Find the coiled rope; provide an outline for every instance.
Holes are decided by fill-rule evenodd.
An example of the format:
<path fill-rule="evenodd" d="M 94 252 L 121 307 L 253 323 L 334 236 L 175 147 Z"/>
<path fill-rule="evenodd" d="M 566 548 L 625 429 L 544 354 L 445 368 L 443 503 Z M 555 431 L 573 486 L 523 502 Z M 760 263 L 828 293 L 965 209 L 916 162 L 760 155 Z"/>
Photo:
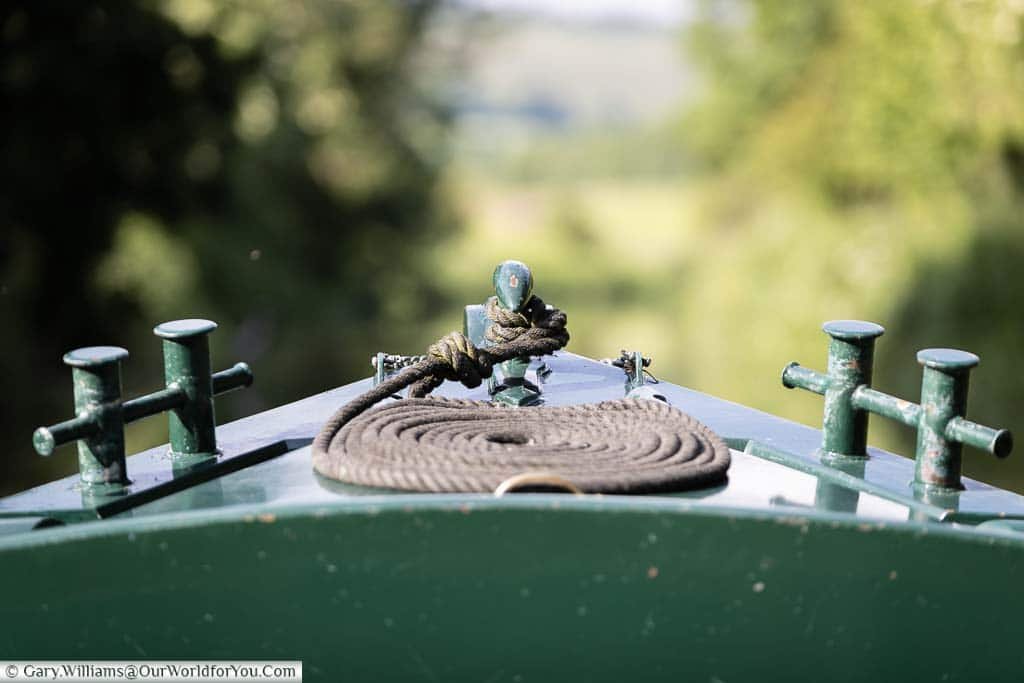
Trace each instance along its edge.
<path fill-rule="evenodd" d="M 423 397 L 446 380 L 458 380 L 472 389 L 490 376 L 494 365 L 513 358 L 551 354 L 569 342 L 565 314 L 533 296 L 521 313 L 506 311 L 492 297 L 484 309 L 493 324 L 487 330 L 488 347 L 479 349 L 456 331 L 429 347 L 426 358 L 387 379 L 341 408 L 328 420 L 312 444 L 314 469 L 328 477 L 360 485 L 429 492 L 490 492 L 511 476 L 541 470 L 564 478 L 584 492 L 640 493 L 697 488 L 722 480 L 729 465 L 729 450 L 723 440 L 690 416 L 657 400 L 621 400 L 565 407 L 509 407 L 487 402 Z M 366 412 L 369 407 L 409 386 L 409 398 Z"/>

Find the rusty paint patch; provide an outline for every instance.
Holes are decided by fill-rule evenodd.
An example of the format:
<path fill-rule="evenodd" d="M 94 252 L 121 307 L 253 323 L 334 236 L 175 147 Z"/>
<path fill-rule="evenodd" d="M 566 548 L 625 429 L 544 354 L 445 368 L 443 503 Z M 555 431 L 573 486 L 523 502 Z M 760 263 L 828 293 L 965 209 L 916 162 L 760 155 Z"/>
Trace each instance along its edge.
<path fill-rule="evenodd" d="M 257 516 L 257 519 L 262 523 L 274 523 L 276 520 L 276 515 L 272 513 L 262 513 Z"/>
<path fill-rule="evenodd" d="M 655 566 L 650 566 L 647 570 L 646 574 L 648 579 L 652 580 L 657 578 L 659 574 L 659 569 Z"/>
<path fill-rule="evenodd" d="M 802 517 L 783 516 L 775 519 L 776 523 L 790 526 L 794 526 L 804 528 L 809 524 L 809 519 Z"/>

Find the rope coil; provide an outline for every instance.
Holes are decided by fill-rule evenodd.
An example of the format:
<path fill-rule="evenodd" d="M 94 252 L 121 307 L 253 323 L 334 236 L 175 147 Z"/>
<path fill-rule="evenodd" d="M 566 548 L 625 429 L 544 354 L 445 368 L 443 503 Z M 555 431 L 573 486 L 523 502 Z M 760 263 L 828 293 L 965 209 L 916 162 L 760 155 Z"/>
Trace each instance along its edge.
<path fill-rule="evenodd" d="M 403 400 L 377 408 L 350 421 L 335 434 L 326 450 L 314 452 L 315 468 L 325 476 L 364 486 L 431 492 L 491 492 L 511 476 L 534 470 L 551 471 L 587 493 L 649 493 L 699 488 L 723 480 L 730 461 L 728 446 L 720 438 L 695 419 L 660 401 L 627 399 L 564 407 L 516 408 L 487 402 L 431 397 L 414 400 Z"/>
<path fill-rule="evenodd" d="M 319 432 L 312 446 L 314 468 L 324 476 L 359 485 L 429 492 L 491 492 L 508 478 L 532 470 L 550 471 L 586 493 L 644 493 L 698 488 L 723 480 L 730 461 L 728 446 L 697 420 L 660 401 L 623 400 L 565 407 L 509 407 L 486 402 L 424 397 L 446 380 L 456 380 L 471 388 L 481 385 L 496 364 L 513 358 L 547 355 L 567 345 L 566 315 L 533 296 L 520 312 L 505 311 L 492 296 L 484 308 L 491 323 L 485 335 L 489 345 L 478 349 L 460 332 L 453 332 L 431 345 L 425 358 L 382 382 L 339 409 Z M 366 412 L 372 405 L 408 387 L 410 398 Z"/>

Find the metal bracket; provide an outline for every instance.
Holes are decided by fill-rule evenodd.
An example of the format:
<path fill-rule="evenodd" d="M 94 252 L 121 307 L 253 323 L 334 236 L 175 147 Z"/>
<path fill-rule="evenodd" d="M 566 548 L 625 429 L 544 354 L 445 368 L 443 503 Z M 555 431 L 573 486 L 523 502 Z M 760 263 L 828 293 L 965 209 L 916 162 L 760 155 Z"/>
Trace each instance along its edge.
<path fill-rule="evenodd" d="M 666 403 L 670 403 L 665 395 L 655 390 L 651 385 L 660 382 L 649 370 L 652 360 L 643 356 L 641 352 L 635 351 L 621 350 L 619 358 L 615 359 L 607 358 L 599 361 L 622 369 L 626 375 L 625 392 L 627 398 L 641 398 L 657 400 Z"/>
<path fill-rule="evenodd" d="M 374 369 L 373 386 L 377 386 L 388 377 L 397 373 L 403 369 L 419 362 L 425 359 L 426 355 L 406 356 L 379 352 L 370 358 L 370 364 Z"/>

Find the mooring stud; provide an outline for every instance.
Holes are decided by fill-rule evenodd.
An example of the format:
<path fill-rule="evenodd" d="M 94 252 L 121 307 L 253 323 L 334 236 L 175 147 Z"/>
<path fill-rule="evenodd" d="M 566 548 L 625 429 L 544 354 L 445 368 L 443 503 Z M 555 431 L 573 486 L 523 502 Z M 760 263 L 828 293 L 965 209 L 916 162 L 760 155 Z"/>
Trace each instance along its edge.
<path fill-rule="evenodd" d="M 32 436 L 35 450 L 42 455 L 50 455 L 57 445 L 77 440 L 81 480 L 86 486 L 104 486 L 115 490 L 129 483 L 126 472 L 121 399 L 121 361 L 128 357 L 127 349 L 111 346 L 98 346 L 75 349 L 64 355 L 63 362 L 72 368 L 75 418 L 49 427 L 39 427 Z"/>
<path fill-rule="evenodd" d="M 822 453 L 827 456 L 866 456 L 868 414 L 874 413 L 917 429 L 915 484 L 946 490 L 960 489 L 962 445 L 967 444 L 1002 458 L 1008 457 L 1012 449 L 1012 435 L 1008 430 L 991 428 L 965 419 L 965 412 L 970 370 L 980 362 L 975 354 L 953 349 L 925 349 L 918 353 L 917 360 L 923 367 L 921 402 L 916 404 L 870 388 L 872 369 L 874 340 L 885 331 L 880 325 L 859 321 L 834 321 L 824 324 L 824 330 L 831 337 L 827 374 L 822 374 L 791 363 L 783 369 L 782 382 L 788 388 L 802 388 L 825 396 Z"/>
<path fill-rule="evenodd" d="M 153 331 L 164 340 L 166 388 L 122 402 L 121 393 L 121 361 L 129 355 L 124 348 L 110 346 L 82 348 L 66 353 L 63 361 L 72 368 L 76 417 L 58 424 L 37 429 L 33 435 L 33 444 L 39 455 L 50 455 L 57 445 L 78 440 L 81 480 L 91 494 L 120 493 L 128 483 L 125 458 L 124 424 L 165 411 L 169 412 L 171 456 L 191 456 L 175 464 L 213 458 L 217 452 L 212 396 L 249 385 L 253 382 L 252 372 L 245 363 L 238 363 L 228 370 L 211 375 L 207 335 L 218 326 L 209 320 L 180 320 L 161 324 Z"/>
<path fill-rule="evenodd" d="M 796 363 L 791 363 L 783 370 L 782 381 L 787 388 L 802 388 L 825 396 L 825 404 L 822 431 L 823 435 L 822 450 L 825 455 L 866 457 L 868 413 L 857 408 L 853 402 L 853 395 L 858 386 L 871 386 L 875 339 L 884 333 L 884 327 L 871 322 L 852 320 L 837 320 L 824 323 L 823 330 L 830 338 L 826 375 L 803 368 Z"/>
<path fill-rule="evenodd" d="M 871 386 L 875 340 L 885 332 L 883 327 L 871 322 L 848 320 L 826 322 L 822 328 L 830 337 L 827 373 L 830 379 L 825 395 L 823 449 L 825 453 L 852 456 L 866 456 L 868 413 L 853 406 L 852 395 L 857 386 Z"/>
<path fill-rule="evenodd" d="M 1012 436 L 1008 430 L 997 430 L 965 420 L 970 371 L 981 362 L 975 354 L 956 349 L 934 348 L 920 351 L 917 355 L 918 362 L 923 366 L 921 396 L 916 449 L 915 481 L 921 484 L 946 488 L 961 488 L 962 444 L 966 443 L 987 451 L 1001 458 L 1006 457 L 1012 449 Z"/>
<path fill-rule="evenodd" d="M 482 304 L 465 306 L 464 333 L 470 342 L 479 348 L 486 348 L 493 343 L 487 338 L 487 330 L 492 324 L 486 312 L 492 301 L 500 309 L 513 313 L 523 313 L 529 316 L 528 306 L 532 305 L 534 280 L 529 267 L 520 261 L 507 260 L 497 265 L 491 277 L 495 295 Z M 525 379 L 530 362 L 529 356 L 507 360 L 498 364 L 487 382 L 488 391 L 494 401 L 515 406 L 533 405 L 540 401 L 540 390 L 535 384 Z"/>
<path fill-rule="evenodd" d="M 217 328 L 216 322 L 202 319 L 186 319 L 162 323 L 154 328 L 154 334 L 163 339 L 163 347 L 166 394 L 181 394 L 181 400 L 169 410 L 169 438 L 172 457 L 187 457 L 195 459 L 212 458 L 217 455 L 213 395 L 250 385 L 254 379 L 246 363 L 238 363 L 233 368 L 215 374 L 211 372 L 209 334 Z"/>

